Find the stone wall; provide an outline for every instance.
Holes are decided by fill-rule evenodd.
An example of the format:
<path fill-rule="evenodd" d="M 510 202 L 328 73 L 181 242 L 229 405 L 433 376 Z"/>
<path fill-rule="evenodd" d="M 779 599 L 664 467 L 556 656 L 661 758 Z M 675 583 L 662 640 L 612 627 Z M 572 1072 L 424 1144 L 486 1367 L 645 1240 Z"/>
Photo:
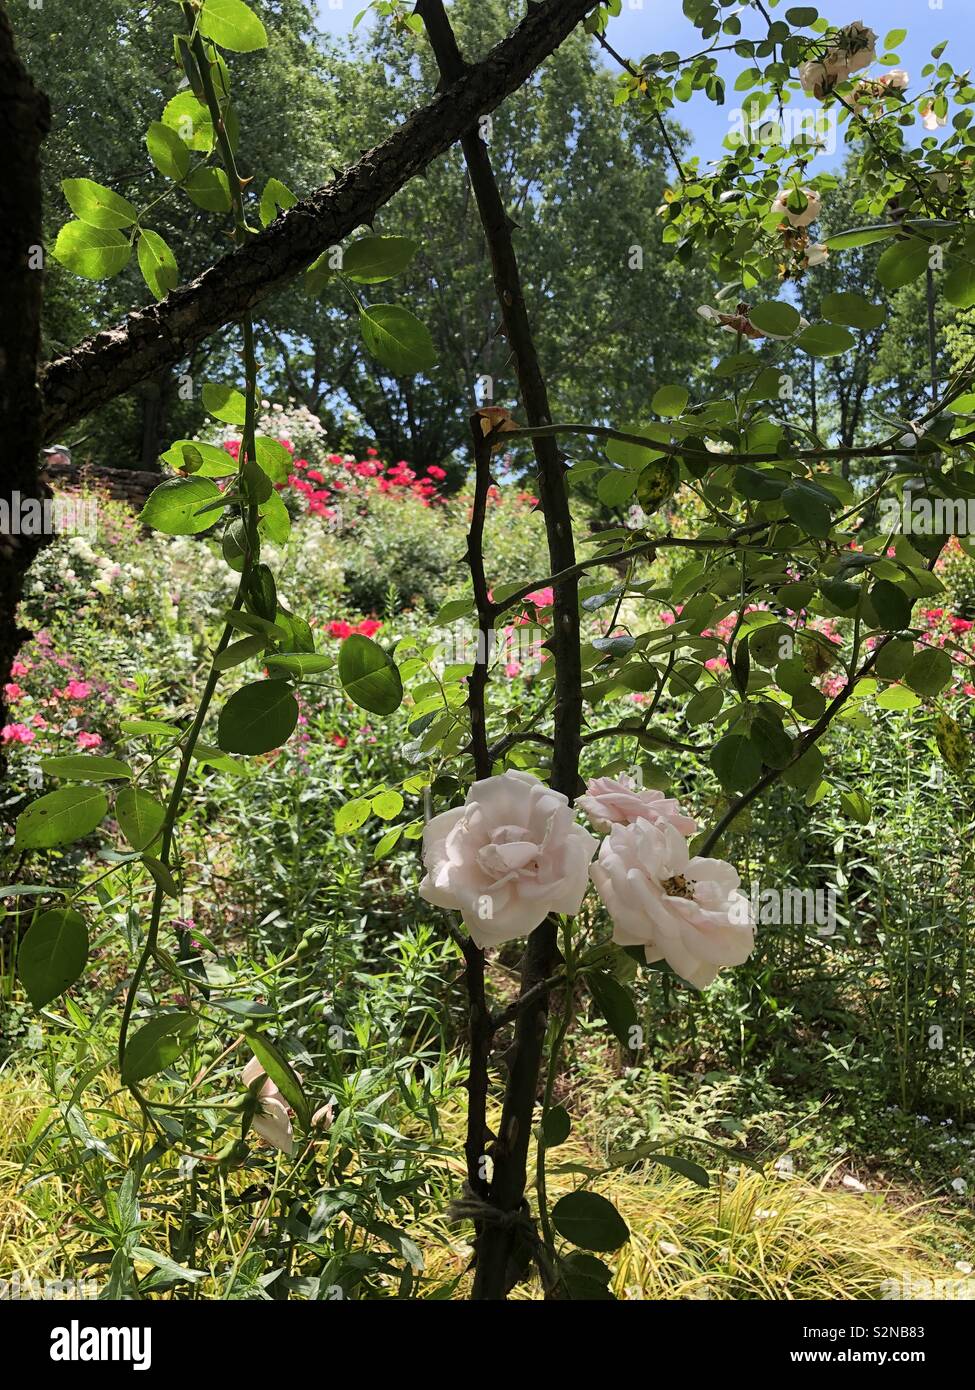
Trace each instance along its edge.
<path fill-rule="evenodd" d="M 64 461 L 64 455 L 45 459 L 41 476 L 54 491 L 62 491 L 85 486 L 100 488 L 116 500 L 126 503 L 140 511 L 149 494 L 167 475 L 160 472 L 114 468 L 102 465 Z"/>

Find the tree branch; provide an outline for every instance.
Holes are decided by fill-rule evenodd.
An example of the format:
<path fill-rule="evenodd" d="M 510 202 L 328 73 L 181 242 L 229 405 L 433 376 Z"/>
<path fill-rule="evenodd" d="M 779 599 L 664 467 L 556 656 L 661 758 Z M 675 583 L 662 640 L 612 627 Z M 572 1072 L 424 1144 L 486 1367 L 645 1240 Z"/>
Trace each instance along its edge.
<path fill-rule="evenodd" d="M 86 340 L 70 353 L 50 363 L 44 374 L 44 437 L 49 439 L 153 374 L 180 361 L 193 347 L 291 281 L 326 249 L 348 237 L 357 227 L 371 224 L 378 210 L 400 189 L 454 143 L 481 116 L 490 112 L 524 83 L 539 64 L 560 45 L 593 6 L 593 0 L 547 0 L 530 8 L 524 21 L 481 62 L 467 69 L 455 82 L 329 183 L 300 201 L 244 247 L 223 258 L 187 286 L 173 290 L 163 302 L 129 314 L 125 321 Z"/>

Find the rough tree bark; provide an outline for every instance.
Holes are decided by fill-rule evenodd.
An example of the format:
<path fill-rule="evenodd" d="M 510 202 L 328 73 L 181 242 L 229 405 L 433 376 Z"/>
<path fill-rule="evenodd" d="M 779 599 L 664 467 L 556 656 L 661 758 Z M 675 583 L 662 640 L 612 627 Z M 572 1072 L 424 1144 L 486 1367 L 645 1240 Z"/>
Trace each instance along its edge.
<path fill-rule="evenodd" d="M 558 960 L 557 925 L 547 919 L 529 937 L 521 969 L 521 997 L 532 995 L 532 1002 L 518 1011 L 499 1135 L 492 1147 L 493 1173 L 486 1197 L 506 1214 L 518 1210 L 524 1202 L 527 1157 L 545 1039 L 549 994 L 539 986 L 552 976 Z M 524 409 L 530 427 L 551 424 L 547 391 L 534 342 L 512 237 L 512 224 L 500 193 L 488 151 L 476 128 L 469 127 L 461 141 L 491 257 L 495 287 L 506 337 L 512 350 Z M 572 577 L 555 586 L 554 607 L 555 710 L 551 784 L 572 800 L 578 790 L 582 705 L 581 660 L 577 577 Z M 562 461 L 555 438 L 533 438 L 538 471 L 538 485 L 553 573 L 570 569 L 575 563 L 574 542 Z M 486 1223 L 478 1234 L 474 1292 L 475 1299 L 504 1299 L 516 1275 L 515 1248 L 518 1233 L 514 1225 Z M 441 0 L 418 0 L 417 11 L 424 20 L 444 83 L 457 85 L 470 70 L 462 57 Z"/>
<path fill-rule="evenodd" d="M 464 130 L 519 88 L 546 57 L 560 45 L 593 6 L 594 0 L 546 0 L 530 7 L 526 19 L 481 62 L 335 178 L 286 212 L 245 246 L 224 257 L 189 285 L 173 290 L 163 302 L 128 315 L 125 321 L 88 339 L 46 368 L 43 376 L 44 408 L 43 433 L 47 440 L 147 378 L 180 361 L 192 348 L 297 276 L 328 247 L 348 237 L 357 227 L 371 223 L 378 210 L 401 188 L 458 140 Z"/>
<path fill-rule="evenodd" d="M 40 147 L 49 127 L 48 99 L 35 88 L 18 56 L 7 10 L 0 4 L 0 144 L 6 153 L 0 216 L 0 283 L 3 287 L 4 310 L 0 318 L 0 728 L 8 721 L 2 686 L 9 680 L 12 661 L 26 635 L 18 626 L 16 614 L 26 572 L 46 538 L 42 535 L 19 535 L 19 499 L 42 499 L 43 491 L 39 477 L 39 455 L 41 446 L 40 395 L 37 383 L 42 295 L 42 256 Z M 0 744 L 0 776 L 5 772 Z"/>

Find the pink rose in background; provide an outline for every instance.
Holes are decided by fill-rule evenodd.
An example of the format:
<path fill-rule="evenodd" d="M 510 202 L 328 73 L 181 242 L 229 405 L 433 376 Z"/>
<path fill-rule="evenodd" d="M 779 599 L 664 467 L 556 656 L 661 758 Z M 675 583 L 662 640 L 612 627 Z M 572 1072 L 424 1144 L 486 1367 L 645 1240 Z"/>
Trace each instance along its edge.
<path fill-rule="evenodd" d="M 99 747 L 102 743 L 102 737 L 95 733 L 90 733 L 86 731 L 80 731 L 76 737 L 77 746 L 82 749 Z"/>
<path fill-rule="evenodd" d="M 72 679 L 66 685 L 64 689 L 64 694 L 66 698 L 77 701 L 82 701 L 88 698 L 91 692 L 91 686 L 88 682 Z"/>
<path fill-rule="evenodd" d="M 672 824 L 641 819 L 627 825 L 615 824 L 602 844 L 590 875 L 614 923 L 613 940 L 622 946 L 643 946 L 648 964 L 664 958 L 676 973 L 698 989 L 710 984 L 723 967 L 743 964 L 754 947 L 754 933 L 750 903 L 738 890 L 740 879 L 734 868 L 722 860 L 689 856 L 686 840 Z"/>
<path fill-rule="evenodd" d="M 274 1083 L 268 1078 L 257 1058 L 253 1056 L 242 1071 L 242 1079 L 245 1086 L 250 1087 L 262 1076 L 266 1078 L 258 1093 L 259 1105 L 251 1126 L 256 1133 L 274 1147 L 290 1155 L 293 1148 L 293 1133 L 289 1111 L 283 1096 Z"/>
<path fill-rule="evenodd" d="M 464 805 L 436 816 L 425 826 L 423 859 L 427 872 L 419 888 L 420 896 L 438 907 L 460 911 L 473 940 L 481 948 L 530 934 L 550 912 L 577 914 L 587 887 L 589 866 L 598 843 L 588 831 L 576 823 L 567 799 L 528 773 L 511 771 L 473 783 Z"/>
<path fill-rule="evenodd" d="M 586 794 L 577 799 L 577 806 L 585 812 L 595 830 L 601 833 L 609 831 L 614 824 L 629 824 L 641 818 L 654 823 L 667 820 L 684 836 L 694 835 L 698 828 L 697 822 L 682 813 L 676 800 L 665 797 L 661 791 L 654 789 L 636 790 L 629 779 L 615 780 L 604 776 L 588 782 Z"/>
<path fill-rule="evenodd" d="M 6 743 L 12 742 L 24 744 L 29 744 L 35 740 L 36 736 L 33 730 L 22 723 L 5 725 L 0 732 L 0 740 Z"/>
<path fill-rule="evenodd" d="M 12 702 L 21 698 L 25 693 L 21 686 L 14 682 L 9 682 L 4 685 L 4 692 L 8 701 Z"/>

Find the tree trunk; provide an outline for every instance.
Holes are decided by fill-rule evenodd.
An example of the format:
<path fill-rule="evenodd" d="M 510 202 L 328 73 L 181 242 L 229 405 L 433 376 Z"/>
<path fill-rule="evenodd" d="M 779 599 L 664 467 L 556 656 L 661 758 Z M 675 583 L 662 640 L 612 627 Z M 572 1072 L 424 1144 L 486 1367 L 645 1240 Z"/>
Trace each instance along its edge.
<path fill-rule="evenodd" d="M 10 679 L 11 664 L 27 633 L 19 627 L 16 616 L 25 575 L 38 551 L 50 538 L 21 507 L 25 502 L 43 503 L 45 490 L 38 475 L 41 439 L 41 398 L 37 380 L 43 283 L 43 255 L 41 209 L 40 145 L 49 128 L 48 99 L 36 89 L 17 55 L 7 10 L 0 5 L 0 141 L 5 151 L 4 205 L 0 221 L 0 281 L 4 288 L 4 311 L 0 318 L 0 728 L 8 721 L 2 686 Z M 3 769 L 3 752 L 0 744 L 0 773 Z"/>

